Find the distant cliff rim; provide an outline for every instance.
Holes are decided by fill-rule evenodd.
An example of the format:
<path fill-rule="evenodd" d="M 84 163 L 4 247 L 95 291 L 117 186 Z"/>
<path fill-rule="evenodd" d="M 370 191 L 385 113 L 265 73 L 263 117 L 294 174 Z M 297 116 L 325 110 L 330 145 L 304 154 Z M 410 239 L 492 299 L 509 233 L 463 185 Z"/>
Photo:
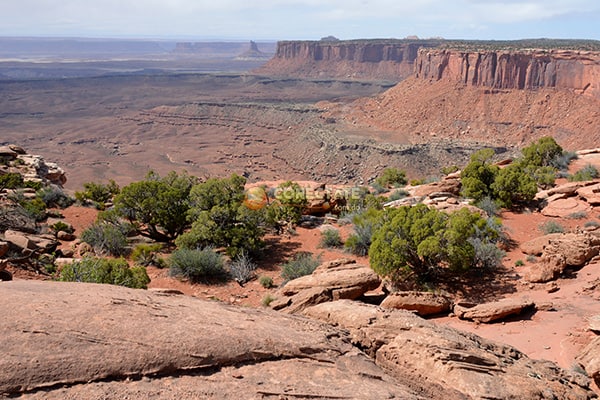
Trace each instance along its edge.
<path fill-rule="evenodd" d="M 519 69 L 525 62 L 524 57 L 539 63 L 552 64 L 547 72 L 548 76 L 537 83 L 535 75 L 529 80 L 530 86 L 521 81 L 516 85 L 499 86 L 495 81 L 488 86 L 506 88 L 571 87 L 570 83 L 562 83 L 573 68 L 565 68 L 555 74 L 551 69 L 555 66 L 562 66 L 569 62 L 574 62 L 584 65 L 595 65 L 600 59 L 600 41 L 590 40 L 576 40 L 532 39 L 512 41 L 472 41 L 433 39 L 358 39 L 354 40 L 285 41 L 278 42 L 275 56 L 256 72 L 260 74 L 317 78 L 334 78 L 387 81 L 398 82 L 415 75 L 432 79 L 438 79 L 449 76 L 442 61 L 439 67 L 423 62 L 422 53 L 444 54 L 453 59 L 460 58 L 474 58 L 464 54 L 496 54 L 496 59 L 503 61 L 507 54 L 518 54 L 521 59 Z M 573 82 L 573 88 L 582 91 L 587 83 Z M 490 79 L 483 81 L 474 80 L 472 84 L 487 86 Z M 458 81 L 462 79 L 466 82 L 474 76 L 465 77 L 459 74 Z M 557 62 L 543 61 L 543 57 L 549 60 L 557 59 Z M 468 70 L 475 64 L 469 63 Z M 534 72 L 540 69 L 532 66 Z M 558 78 L 558 84 L 552 84 Z M 453 71 L 452 78 L 457 74 Z"/>

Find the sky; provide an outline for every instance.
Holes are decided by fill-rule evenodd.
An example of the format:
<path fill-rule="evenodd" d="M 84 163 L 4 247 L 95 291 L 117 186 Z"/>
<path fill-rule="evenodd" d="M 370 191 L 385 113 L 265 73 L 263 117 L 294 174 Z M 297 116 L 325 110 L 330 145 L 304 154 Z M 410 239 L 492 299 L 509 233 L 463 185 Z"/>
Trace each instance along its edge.
<path fill-rule="evenodd" d="M 228 0 L 0 0 L 0 36 L 37 36 L 131 38 L 266 40 L 315 40 L 331 35 L 341 39 L 374 38 L 401 38 L 414 35 L 422 38 L 441 37 L 452 39 L 482 39 L 559 38 L 600 39 L 600 0 L 533 0 L 527 1 L 505 0 Z"/>

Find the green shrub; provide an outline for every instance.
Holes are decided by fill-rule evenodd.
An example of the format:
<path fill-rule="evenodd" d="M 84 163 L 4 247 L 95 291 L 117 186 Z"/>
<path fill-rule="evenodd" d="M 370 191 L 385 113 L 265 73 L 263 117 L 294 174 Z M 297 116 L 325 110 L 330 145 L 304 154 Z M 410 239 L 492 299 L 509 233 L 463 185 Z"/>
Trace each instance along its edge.
<path fill-rule="evenodd" d="M 544 137 L 522 149 L 522 162 L 524 166 L 547 167 L 552 167 L 564 154 L 562 147 L 551 137 Z"/>
<path fill-rule="evenodd" d="M 232 278 L 238 283 L 243 284 L 251 280 L 255 277 L 255 271 L 257 266 L 252 260 L 249 255 L 247 251 L 243 250 L 238 255 L 231 263 L 229 267 L 229 271 Z"/>
<path fill-rule="evenodd" d="M 118 285 L 133 288 L 138 288 L 145 289 L 150 280 L 146 272 L 145 268 L 141 267 L 130 268 L 125 259 L 84 258 L 83 260 L 74 262 L 63 266 L 58 278 L 61 281 L 99 283 Z"/>
<path fill-rule="evenodd" d="M 24 187 L 24 183 L 22 175 L 18 173 L 9 173 L 4 174 L 0 175 L 0 190 L 7 189 L 16 189 Z"/>
<path fill-rule="evenodd" d="M 274 282 L 272 278 L 268 276 L 262 276 L 259 278 L 259 282 L 262 287 L 266 289 L 269 289 L 273 287 L 274 286 Z"/>
<path fill-rule="evenodd" d="M 461 173 L 461 180 L 462 186 L 461 191 L 461 195 L 478 201 L 486 197 L 492 197 L 492 192 L 491 187 L 499 170 L 498 167 L 492 164 L 492 159 L 495 154 L 494 150 L 490 149 L 482 149 L 471 155 L 470 161 Z"/>
<path fill-rule="evenodd" d="M 548 221 L 540 225 L 540 230 L 545 234 L 560 233 L 564 233 L 565 231 L 564 227 L 560 224 L 554 221 Z"/>
<path fill-rule="evenodd" d="M 66 208 L 70 206 L 74 203 L 74 199 L 64 193 L 64 191 L 59 187 L 55 185 L 51 185 L 37 191 L 37 196 L 45 203 L 47 207 L 51 207 Z"/>
<path fill-rule="evenodd" d="M 569 178 L 569 181 L 589 181 L 598 178 L 600 175 L 597 169 L 593 165 L 589 164 L 584 167 L 578 171 Z"/>
<path fill-rule="evenodd" d="M 50 226 L 49 228 L 53 230 L 53 231 L 57 233 L 61 231 L 71 234 L 74 232 L 74 231 L 73 227 L 67 224 L 62 221 L 57 221 L 57 222 Z"/>
<path fill-rule="evenodd" d="M 536 263 L 538 260 L 536 256 L 534 255 L 528 255 L 526 259 L 528 261 L 526 262 L 532 263 Z"/>
<path fill-rule="evenodd" d="M 572 161 L 578 158 L 578 156 L 576 152 L 563 151 L 562 155 L 558 157 L 555 158 L 551 163 L 552 166 L 560 171 L 566 171 Z"/>
<path fill-rule="evenodd" d="M 224 261 L 222 255 L 218 253 L 213 249 L 209 247 L 201 250 L 183 249 L 178 249 L 173 252 L 168 260 L 168 264 L 170 269 L 169 274 L 172 276 L 187 279 L 193 283 L 204 282 L 224 281 L 227 277 L 227 273 L 224 267 Z"/>
<path fill-rule="evenodd" d="M 420 178 L 418 179 L 414 179 L 410 180 L 409 184 L 412 186 L 418 186 L 423 185 L 427 182 L 426 181 L 424 178 Z"/>
<path fill-rule="evenodd" d="M 387 210 L 383 225 L 375 232 L 369 252 L 371 268 L 381 276 L 388 277 L 393 281 L 401 281 L 405 279 L 414 279 L 419 282 L 427 282 L 435 279 L 441 271 L 442 266 L 447 266 L 448 272 L 460 273 L 474 267 L 485 267 L 495 265 L 499 260 L 489 260 L 502 255 L 491 248 L 501 237 L 497 222 L 484 219 L 477 213 L 464 208 L 449 215 L 420 204 L 412 207 L 408 206 Z M 485 246 L 479 253 L 475 247 L 480 244 Z"/>
<path fill-rule="evenodd" d="M 19 203 L 23 208 L 28 216 L 34 219 L 38 222 L 45 220 L 47 216 L 46 211 L 46 204 L 42 200 L 38 198 L 33 199 L 20 201 Z"/>
<path fill-rule="evenodd" d="M 242 177 L 234 174 L 227 178 L 220 179 L 212 178 L 203 183 L 193 186 L 189 194 L 190 207 L 188 213 L 188 219 L 193 222 L 190 230 L 177 237 L 175 243 L 180 248 L 196 249 L 209 246 L 220 247 L 225 247 L 228 255 L 234 258 L 242 251 L 246 251 L 250 254 L 257 254 L 264 246 L 265 212 L 261 210 L 252 210 L 243 204 L 245 198 L 244 187 L 246 180 Z"/>
<path fill-rule="evenodd" d="M 276 298 L 270 294 L 267 294 L 262 300 L 262 302 L 261 302 L 264 307 L 269 307 L 269 306 L 272 302 L 276 300 Z"/>
<path fill-rule="evenodd" d="M 107 223 L 97 222 L 92 225 L 81 233 L 81 240 L 87 243 L 93 247 L 96 253 L 101 254 L 108 254 L 114 256 L 121 256 L 127 254 L 127 240 L 125 235 L 117 226 Z"/>
<path fill-rule="evenodd" d="M 401 186 L 406 185 L 407 181 L 405 172 L 396 168 L 386 168 L 383 172 L 376 180 L 375 182 L 379 185 L 383 187 L 397 187 Z"/>
<path fill-rule="evenodd" d="M 372 241 L 372 237 L 376 229 L 381 225 L 383 211 L 371 208 L 359 214 L 355 215 L 353 219 L 354 227 L 354 232 L 346 239 L 345 248 L 348 252 L 358 256 L 365 256 L 368 254 Z"/>
<path fill-rule="evenodd" d="M 334 248 L 341 247 L 343 243 L 339 232 L 337 229 L 329 228 L 322 231 L 321 234 L 322 236 L 320 242 L 320 247 L 325 248 Z"/>
<path fill-rule="evenodd" d="M 524 260 L 519 260 L 515 261 L 515 266 L 518 267 L 523 266 L 526 264 L 522 261 Z"/>
<path fill-rule="evenodd" d="M 410 193 L 405 190 L 399 189 L 392 192 L 388 199 L 389 201 L 393 201 L 401 199 L 407 197 L 409 194 Z"/>
<path fill-rule="evenodd" d="M 96 204 L 98 208 L 103 209 L 105 203 L 111 200 L 116 195 L 120 193 L 120 189 L 114 180 L 110 180 L 108 184 L 97 183 L 93 182 L 87 182 L 83 184 L 84 190 L 75 193 L 75 198 L 79 201 L 83 203 L 87 201 L 91 201 Z"/>
<path fill-rule="evenodd" d="M 490 186 L 493 196 L 501 206 L 509 208 L 515 203 L 523 203 L 533 200 L 537 191 L 537 184 L 530 174 L 525 172 L 519 163 L 514 163 L 502 169 L 497 173 L 493 183 Z"/>
<path fill-rule="evenodd" d="M 312 273 L 320 263 L 320 257 L 315 257 L 311 252 L 300 252 L 295 254 L 293 258 L 285 263 L 282 267 L 282 271 L 281 275 L 286 282 Z"/>
<path fill-rule="evenodd" d="M 457 165 L 454 165 L 450 166 L 442 167 L 441 170 L 440 170 L 443 175 L 449 175 L 453 173 L 458 172 L 460 169 Z"/>
<path fill-rule="evenodd" d="M 595 228 L 600 227 L 600 223 L 599 223 L 596 221 L 587 221 L 584 225 L 584 227 L 588 228 L 593 227 Z"/>
<path fill-rule="evenodd" d="M 476 206 L 484 211 L 485 211 L 488 216 L 495 216 L 499 214 L 500 208 L 497 203 L 497 202 L 493 200 L 488 196 L 486 196 L 477 203 Z"/>
<path fill-rule="evenodd" d="M 587 217 L 587 212 L 583 211 L 578 211 L 567 215 L 568 220 L 569 219 L 583 219 Z"/>
<path fill-rule="evenodd" d="M 133 250 L 131 255 L 132 259 L 136 265 L 147 267 L 148 266 L 157 266 L 160 264 L 158 254 L 162 249 L 163 245 L 159 243 L 155 243 L 153 244 L 140 244 L 136 246 Z"/>
<path fill-rule="evenodd" d="M 376 194 L 380 194 L 388 192 L 388 188 L 386 187 L 385 187 L 377 182 L 376 182 L 372 184 L 372 187 L 375 193 Z"/>

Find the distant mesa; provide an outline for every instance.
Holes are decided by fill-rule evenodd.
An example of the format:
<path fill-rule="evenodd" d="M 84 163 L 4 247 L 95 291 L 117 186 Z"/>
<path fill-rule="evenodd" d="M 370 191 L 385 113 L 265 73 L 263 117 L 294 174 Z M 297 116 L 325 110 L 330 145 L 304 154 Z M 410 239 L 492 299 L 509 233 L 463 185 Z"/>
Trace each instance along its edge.
<path fill-rule="evenodd" d="M 181 42 L 177 43 L 172 53 L 179 56 L 191 57 L 214 58 L 244 60 L 265 60 L 270 58 L 275 52 L 276 43 L 261 43 L 262 51 L 258 48 L 257 42 L 251 41 L 249 47 L 247 42 Z"/>
<path fill-rule="evenodd" d="M 266 60 L 271 58 L 272 54 L 268 54 L 261 51 L 258 47 L 257 43 L 253 41 L 250 41 L 250 48 L 246 51 L 239 55 L 234 59 L 239 60 Z"/>

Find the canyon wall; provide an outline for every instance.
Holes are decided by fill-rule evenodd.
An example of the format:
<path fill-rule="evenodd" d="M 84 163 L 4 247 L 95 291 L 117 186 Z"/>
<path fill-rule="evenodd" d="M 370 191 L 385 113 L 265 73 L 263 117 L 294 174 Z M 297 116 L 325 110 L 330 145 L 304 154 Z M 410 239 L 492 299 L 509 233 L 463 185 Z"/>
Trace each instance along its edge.
<path fill-rule="evenodd" d="M 432 48 L 440 45 L 441 41 L 437 40 L 413 40 L 381 39 L 375 40 L 330 41 L 325 40 L 317 41 L 283 41 L 278 43 L 276 54 L 266 65 L 259 69 L 257 73 L 269 75 L 301 76 L 315 78 L 333 78 L 400 81 L 412 75 L 414 70 L 414 63 L 421 48 Z"/>
<path fill-rule="evenodd" d="M 415 64 L 415 77 L 429 80 L 447 80 L 468 85 L 487 87 L 497 89 L 524 89 L 555 88 L 573 90 L 600 99 L 600 52 L 590 51 L 555 50 L 490 51 L 471 52 L 437 49 L 420 49 Z"/>

